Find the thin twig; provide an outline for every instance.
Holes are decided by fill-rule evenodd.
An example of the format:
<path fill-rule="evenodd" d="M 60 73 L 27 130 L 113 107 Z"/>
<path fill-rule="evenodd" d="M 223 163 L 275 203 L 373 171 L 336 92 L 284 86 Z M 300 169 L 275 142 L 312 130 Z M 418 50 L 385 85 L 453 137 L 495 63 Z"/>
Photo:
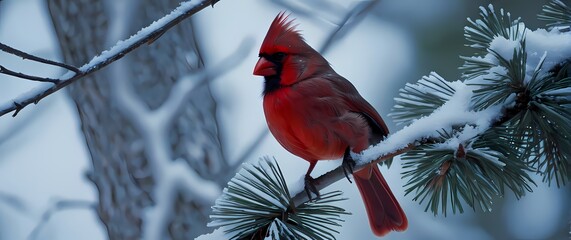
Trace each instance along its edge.
<path fill-rule="evenodd" d="M 342 165 L 332 170 L 326 173 L 315 179 L 315 186 L 318 191 L 320 191 L 330 185 L 338 181 L 346 178 Z M 368 163 L 357 165 L 352 169 L 356 172 L 368 166 L 373 164 L 377 164 L 383 161 L 404 153 L 414 149 L 419 143 L 411 143 L 405 147 L 378 157 L 377 159 Z M 305 191 L 301 191 L 293 197 L 293 201 L 296 206 L 309 201 L 309 199 Z"/>
<path fill-rule="evenodd" d="M 54 61 L 36 56 L 27 53 L 11 47 L 2 43 L 0 43 L 0 50 L 23 58 L 23 59 L 27 59 L 38 62 L 50 65 L 61 67 L 67 69 L 76 73 L 80 73 L 80 70 L 76 67 L 66 64 Z"/>
<path fill-rule="evenodd" d="M 203 85 L 208 84 L 213 80 L 218 78 L 238 66 L 253 47 L 255 41 L 251 38 L 248 37 L 243 40 L 236 50 L 225 58 L 219 63 L 212 66 L 208 66 L 198 71 L 185 76 L 191 79 L 182 79 L 177 82 L 160 108 L 156 109 L 154 114 L 167 116 L 167 121 L 172 123 L 183 109 L 186 107 L 186 103 L 193 93 Z M 192 81 L 192 79 L 200 79 L 196 81 Z"/>
<path fill-rule="evenodd" d="M 0 66 L 0 73 L 19 78 L 33 81 L 44 82 L 49 82 L 57 85 L 57 84 L 61 82 L 61 80 L 52 78 L 48 78 L 35 76 L 13 71 L 1 65 Z"/>
<path fill-rule="evenodd" d="M 21 212 L 26 212 L 28 209 L 28 207 L 23 200 L 19 197 L 15 195 L 7 193 L 1 192 L 0 193 L 0 203 L 3 203 L 11 207 L 16 210 L 20 211 Z"/>
<path fill-rule="evenodd" d="M 326 41 L 321 47 L 319 53 L 324 54 L 328 51 L 333 44 L 345 35 L 346 35 L 348 31 L 354 29 L 354 26 L 361 22 L 365 17 L 367 12 L 371 10 L 380 0 L 373 0 L 368 2 L 363 2 L 358 4 L 349 11 L 338 25 L 329 35 L 326 39 Z"/>
<path fill-rule="evenodd" d="M 116 45 L 109 50 L 103 52 L 88 63 L 79 68 L 80 72 L 76 73 L 72 71 L 68 72 L 58 79 L 58 83 L 51 86 L 44 85 L 27 93 L 25 93 L 10 103 L 6 104 L 0 106 L 0 117 L 10 112 L 14 111 L 13 118 L 22 109 L 32 103 L 37 103 L 42 99 L 78 80 L 83 78 L 99 70 L 129 53 L 144 44 L 154 40 L 176 25 L 180 22 L 216 2 L 216 0 L 204 0 L 199 2 L 191 1 L 184 2 L 169 14 L 147 26 L 121 44 Z"/>
<path fill-rule="evenodd" d="M 298 16 L 311 17 L 315 17 L 315 14 L 312 12 L 296 6 L 296 5 L 289 2 L 290 1 L 275 0 L 271 0 L 269 1 L 276 5 L 280 8 L 283 8 L 288 9 L 296 15 Z"/>
<path fill-rule="evenodd" d="M 33 240 L 38 238 L 39 234 L 43 227 L 43 226 L 47 224 L 50 219 L 54 214 L 64 210 L 75 209 L 95 209 L 96 205 L 94 202 L 83 200 L 58 200 L 51 205 L 42 215 L 39 222 L 30 233 L 28 237 L 29 240 Z"/>

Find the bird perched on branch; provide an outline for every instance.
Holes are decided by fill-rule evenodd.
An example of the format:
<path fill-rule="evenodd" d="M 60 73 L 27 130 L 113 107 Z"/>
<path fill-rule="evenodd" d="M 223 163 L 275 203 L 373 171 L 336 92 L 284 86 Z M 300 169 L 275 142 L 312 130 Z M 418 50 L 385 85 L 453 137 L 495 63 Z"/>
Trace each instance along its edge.
<path fill-rule="evenodd" d="M 377 111 L 363 98 L 349 81 L 335 72 L 323 56 L 306 43 L 287 16 L 282 12 L 274 19 L 260 48 L 259 59 L 252 73 L 264 77 L 263 106 L 268 126 L 272 134 L 282 146 L 290 152 L 306 160 L 310 164 L 305 176 L 305 190 L 319 195 L 313 184 L 314 180 L 310 175 L 317 162 L 322 160 L 343 158 L 343 165 L 350 173 L 355 163 L 351 156 L 351 152 L 358 153 L 387 137 L 388 129 Z M 364 202 L 372 231 L 375 235 L 382 236 L 391 231 L 402 231 L 407 228 L 408 222 L 404 212 L 381 174 L 377 165 L 373 164 L 352 174 Z"/>

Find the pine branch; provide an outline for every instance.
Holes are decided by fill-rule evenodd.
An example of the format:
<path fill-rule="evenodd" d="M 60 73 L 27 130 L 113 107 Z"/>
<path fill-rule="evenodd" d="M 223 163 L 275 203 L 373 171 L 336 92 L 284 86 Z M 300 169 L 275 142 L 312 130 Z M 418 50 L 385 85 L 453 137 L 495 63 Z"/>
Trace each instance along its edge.
<path fill-rule="evenodd" d="M 154 22 L 126 40 L 120 42 L 109 50 L 103 52 L 78 69 L 71 70 L 59 78 L 48 80 L 49 84 L 42 85 L 23 94 L 18 97 L 11 102 L 0 105 L 0 117 L 10 112 L 14 112 L 13 118 L 24 108 L 32 103 L 36 104 L 44 98 L 76 81 L 85 77 L 101 69 L 117 60 L 146 43 L 150 44 L 171 28 L 180 22 L 201 10 L 216 3 L 216 0 L 203 0 L 201 1 L 189 1 L 181 3 L 180 6 L 175 9 L 169 14 Z M 65 64 L 52 62 L 45 64 L 66 66 Z M 18 77 L 27 78 L 23 75 Z M 43 62 L 38 59 L 36 61 Z"/>
<path fill-rule="evenodd" d="M 405 87 L 399 90 L 399 97 L 394 98 L 396 103 L 392 110 L 393 111 L 387 115 L 393 118 L 397 125 L 409 125 L 418 118 L 428 116 L 450 99 L 455 92 L 455 90 L 449 83 L 436 73 L 432 72 L 430 75 L 419 80 L 417 84 L 412 84 L 408 83 Z"/>
<path fill-rule="evenodd" d="M 421 145 L 424 140 L 420 140 L 420 142 L 413 142 L 400 148 L 392 149 L 390 151 L 386 151 L 380 154 L 377 158 L 372 161 L 359 161 L 354 168 L 354 172 L 361 170 L 372 164 L 379 164 L 382 162 L 409 151 L 413 150 L 416 146 Z M 320 191 L 334 183 L 338 181 L 346 179 L 343 167 L 340 166 L 320 176 L 315 179 L 315 186 L 318 191 Z M 295 205 L 299 205 L 311 201 L 305 191 L 299 191 L 293 198 Z M 390 137 L 384 141 L 391 142 Z"/>
<path fill-rule="evenodd" d="M 481 19 L 473 20 L 469 18 L 467 19 L 471 26 L 466 26 L 464 29 L 464 36 L 469 43 L 468 46 L 477 50 L 476 55 L 483 53 L 486 54 L 494 38 L 500 36 L 512 40 L 517 40 L 523 37 L 522 26 L 520 26 L 520 17 L 512 21 L 510 13 L 505 13 L 503 9 L 500 9 L 500 14 L 498 15 L 491 4 L 487 7 L 489 8 L 480 7 L 480 15 Z"/>
<path fill-rule="evenodd" d="M 341 215 L 348 214 L 345 210 L 330 204 L 343 200 L 339 191 L 323 194 L 317 200 L 296 205 L 291 197 L 287 184 L 277 161 L 265 158 L 254 164 L 246 164 L 228 184 L 213 208 L 212 221 L 208 226 L 213 227 L 222 227 L 230 239 L 335 239 L 333 233 L 339 233 L 334 228 L 340 226 L 338 222 L 342 222 Z"/>
<path fill-rule="evenodd" d="M 567 61 L 556 74 L 540 80 L 535 78 L 529 84 L 527 90 L 527 95 L 521 97 L 527 102 L 528 108 L 515 116 L 508 124 L 515 129 L 513 133 L 517 140 L 526 144 L 522 144 L 525 156 L 528 156 L 529 164 L 544 176 L 543 180 L 549 183 L 554 180 L 559 188 L 571 179 L 571 171 L 570 167 L 571 161 L 571 122 L 568 120 L 571 119 L 571 73 L 566 71 L 571 67 L 571 62 Z"/>
<path fill-rule="evenodd" d="M 439 210 L 446 216 L 449 203 L 454 213 L 463 211 L 462 202 L 474 209 L 491 210 L 493 197 L 504 195 L 506 186 L 519 198 L 529 191 L 534 184 L 528 174 L 535 170 L 544 176 L 544 181 L 556 181 L 559 187 L 571 178 L 569 168 L 570 108 L 571 86 L 569 80 L 569 57 L 559 53 L 571 48 L 571 36 L 566 36 L 568 40 L 562 40 L 557 47 L 547 50 L 538 34 L 528 29 L 518 20 L 512 21 L 509 14 L 500 9 L 499 15 L 490 7 L 481 9 L 482 20 L 470 21 L 471 26 L 465 28 L 466 38 L 475 52 L 475 56 L 465 58 L 463 80 L 472 93 L 471 100 L 462 104 L 468 107 L 465 111 L 456 111 L 455 114 L 464 114 L 468 111 L 481 114 L 492 113 L 485 121 L 457 125 L 442 129 L 439 137 L 403 155 L 404 177 L 408 178 L 406 194 L 415 193 L 414 200 L 421 202 L 427 201 L 426 210 L 431 210 L 435 215 Z M 446 95 L 438 97 L 433 96 L 456 82 L 450 82 L 438 88 L 429 90 L 420 86 L 427 81 L 436 86 L 438 77 L 423 78 L 418 84 L 408 86 L 403 90 L 392 115 L 405 122 L 425 116 L 430 110 L 443 111 L 447 104 L 458 94 L 459 88 L 454 86 L 455 93 L 451 99 Z M 530 59 L 528 47 L 536 50 Z M 559 33 L 552 33 L 553 36 L 562 37 Z M 527 41 L 531 34 L 534 42 Z"/>

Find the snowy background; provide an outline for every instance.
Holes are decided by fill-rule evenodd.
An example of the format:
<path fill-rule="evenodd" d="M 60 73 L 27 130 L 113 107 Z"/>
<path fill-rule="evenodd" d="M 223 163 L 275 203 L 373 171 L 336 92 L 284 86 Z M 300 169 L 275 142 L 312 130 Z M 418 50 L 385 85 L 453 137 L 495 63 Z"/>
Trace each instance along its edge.
<path fill-rule="evenodd" d="M 382 116 L 386 116 L 394 103 L 392 99 L 405 83 L 414 81 L 434 70 L 450 81 L 458 77 L 457 67 L 463 62 L 456 55 L 467 54 L 462 37 L 466 17 L 477 18 L 478 5 L 487 5 L 490 1 L 446 1 L 442 0 L 416 1 L 411 0 L 401 1 L 382 1 L 372 13 L 342 40 L 336 43 L 326 56 L 336 71 L 353 82 L 362 95 L 378 109 Z M 74 105 L 63 90 L 43 100 L 38 105 L 26 108 L 15 118 L 5 116 L 0 118 L 0 239 L 25 239 L 40 221 L 42 214 L 58 199 L 97 201 L 95 187 L 85 178 L 85 173 L 91 166 Z M 255 47 L 240 65 L 213 83 L 218 104 L 224 151 L 229 158 L 240 155 L 260 131 L 266 128 L 261 103 L 262 78 L 252 76 L 252 70 L 257 60 L 257 51 L 271 21 L 282 8 L 268 1 L 250 0 L 240 1 L 222 0 L 213 8 L 208 8 L 196 15 L 207 64 L 217 63 L 236 49 L 244 38 L 254 38 Z M 570 231 L 569 187 L 562 189 L 541 184 L 519 202 L 509 194 L 489 213 L 473 212 L 445 217 L 424 213 L 424 207 L 412 201 L 412 196 L 405 196 L 398 158 L 390 170 L 381 169 L 408 216 L 409 228 L 406 232 L 389 234 L 385 239 L 457 239 L 459 235 L 466 239 L 493 239 L 503 237 L 522 239 L 544 239 L 556 236 L 563 236 Z M 2 0 L 0 4 L 0 42 L 36 55 L 57 60 L 61 58 L 44 0 Z M 38 239 L 106 239 L 104 229 L 93 209 L 82 208 L 57 212 L 41 229 Z M 331 190 L 342 189 L 350 200 L 342 203 L 342 207 L 354 214 L 346 217 L 339 239 L 373 239 L 357 189 L 345 180 L 330 186 Z M 266 155 L 276 156 L 288 179 L 297 180 L 307 167 L 307 163 L 284 150 L 272 137 L 268 135 L 251 155 L 250 161 Z M 330 23 L 338 20 L 339 16 L 325 14 L 323 21 L 295 16 L 303 35 L 311 46 L 320 47 L 327 34 L 336 27 Z M 56 77 L 62 74 L 62 70 L 28 62 L 0 52 L 0 65 L 31 74 Z M 532 4 L 514 4 L 519 1 L 491 1 L 499 7 L 504 7 L 515 16 L 522 16 L 528 27 L 534 29 L 540 25 L 535 20 L 543 1 L 537 1 Z M 0 79 L 0 104 L 9 101 L 35 84 L 2 75 Z M 326 163 L 313 173 L 317 174 L 336 163 Z M 393 132 L 398 129 L 389 118 L 384 117 Z M 349 1 L 342 6 L 349 7 Z"/>

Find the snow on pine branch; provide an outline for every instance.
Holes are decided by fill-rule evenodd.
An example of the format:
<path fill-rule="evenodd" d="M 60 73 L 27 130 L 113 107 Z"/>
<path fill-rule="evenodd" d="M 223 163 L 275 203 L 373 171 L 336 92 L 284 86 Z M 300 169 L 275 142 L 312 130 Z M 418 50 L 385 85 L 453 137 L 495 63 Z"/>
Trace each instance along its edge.
<path fill-rule="evenodd" d="M 442 84 L 443 79 L 437 74 L 433 72 L 427 77 L 422 78 L 417 84 L 407 84 L 406 88 L 411 88 L 410 92 L 422 92 L 440 99 L 445 103 L 429 115 L 413 121 L 410 125 L 392 134 L 383 142 L 364 151 L 361 155 L 360 161 L 367 162 L 374 160 L 384 155 L 405 147 L 409 144 L 423 139 L 437 136 L 439 131 L 443 129 L 449 129 L 456 125 L 473 124 L 478 126 L 479 131 L 484 131 L 491 126 L 491 124 L 502 116 L 502 108 L 513 106 L 515 98 L 511 98 L 502 103 L 480 111 L 473 110 L 472 103 L 473 91 L 477 89 L 477 84 L 488 79 L 495 79 L 506 74 L 507 70 L 503 67 L 492 67 L 485 74 L 469 79 L 464 82 L 458 81 Z M 547 75 L 549 70 L 571 58 L 571 33 L 562 33 L 556 30 L 548 31 L 544 29 L 532 30 L 525 28 L 525 46 L 520 45 L 520 40 L 509 40 L 502 36 L 497 36 L 490 41 L 489 50 L 496 52 L 505 59 L 511 60 L 515 50 L 525 47 L 527 57 L 524 80 L 529 81 L 536 70 L 542 75 Z M 497 66 L 499 62 L 492 52 L 482 57 L 472 57 L 493 66 Z M 409 93 L 401 93 L 401 97 L 396 98 L 397 104 L 394 108 L 400 108 L 402 104 L 411 103 L 403 95 L 410 97 Z M 424 106 L 429 103 L 417 96 L 417 104 Z M 454 92 L 451 97 L 441 92 L 450 92 L 451 88 Z M 478 131 L 468 134 L 474 136 Z M 436 86 L 426 86 L 432 83 Z M 559 91 L 570 91 L 567 89 Z M 395 115 L 394 111 L 391 115 Z"/>
<path fill-rule="evenodd" d="M 475 132 L 465 133 L 470 136 L 459 136 L 459 138 L 467 138 L 487 129 L 492 123 L 500 117 L 502 106 L 496 106 L 480 111 L 475 111 L 471 109 L 471 101 L 474 87 L 467 85 L 460 81 L 447 83 L 447 86 L 455 91 L 451 98 L 429 115 L 413 121 L 411 124 L 392 134 L 380 143 L 363 151 L 358 158 L 359 164 L 364 164 L 406 147 L 410 144 L 414 144 L 428 138 L 434 138 L 439 136 L 439 131 L 446 130 L 451 131 L 454 126 L 472 124 L 478 126 Z M 424 80 L 431 81 L 438 81 L 442 78 L 437 74 L 433 72 Z M 427 90 L 424 86 L 411 84 L 406 87 Z M 436 94 L 439 90 L 433 90 Z M 457 147 L 458 145 L 452 146 Z"/>
<path fill-rule="evenodd" d="M 470 169 L 471 175 L 477 177 L 479 182 L 466 190 L 472 194 L 483 185 L 493 184 L 484 195 L 463 196 L 470 206 L 481 205 L 485 211 L 491 208 L 489 197 L 503 193 L 504 183 L 519 197 L 530 189 L 529 182 L 533 183 L 526 172 L 530 168 L 521 159 L 517 160 L 521 152 L 502 145 L 506 139 L 511 139 L 520 144 L 511 148 L 525 148 L 527 152 L 535 150 L 526 140 L 533 140 L 536 147 L 546 145 L 539 143 L 548 137 L 568 138 L 568 121 L 559 121 L 555 129 L 547 122 L 559 119 L 564 119 L 569 110 L 565 102 L 541 105 L 545 102 L 571 98 L 570 78 L 559 81 L 552 79 L 555 69 L 569 63 L 571 56 L 571 33 L 540 29 L 534 31 L 526 28 L 519 20 L 511 20 L 509 14 L 501 10 L 499 14 L 494 13 L 493 7 L 481 8 L 483 20 L 469 21 L 474 25 L 465 29 L 469 44 L 476 52 L 475 56 L 465 57 L 464 74 L 461 80 L 448 82 L 435 73 L 423 78 L 415 84 L 407 84 L 401 91 L 391 115 L 399 122 L 411 124 L 390 135 L 380 143 L 353 157 L 358 161 L 355 171 L 372 162 L 379 162 L 405 152 L 410 152 L 405 168 L 411 169 L 405 176 L 415 176 L 420 167 L 436 181 L 431 183 L 426 175 L 412 181 L 422 181 L 408 189 L 417 189 L 421 195 L 430 192 L 421 189 L 436 183 L 442 184 L 441 178 L 452 168 L 449 161 L 458 161 Z M 552 158 L 553 154 L 566 149 L 566 141 L 549 138 L 551 149 L 540 151 L 533 161 L 544 159 L 566 159 L 565 155 Z M 344 177 L 341 167 L 319 177 L 317 189 L 321 189 Z M 559 182 L 565 175 L 565 168 L 557 168 L 562 164 L 555 161 L 547 164 L 542 171 L 548 176 L 554 176 Z M 532 120 L 519 120 L 521 116 L 530 112 L 532 116 L 538 116 L 539 126 L 534 126 Z M 431 154 L 442 156 L 441 162 L 424 165 Z M 304 193 L 295 195 L 296 203 L 306 201 Z M 541 111 L 529 110 L 528 104 L 540 105 Z M 529 138 L 530 131 L 525 129 L 533 129 L 536 137 Z M 434 194 L 429 201 L 439 202 Z M 453 204 L 462 212 L 461 206 Z M 503 126 L 500 131 L 496 131 L 498 126 Z M 466 157 L 472 161 L 462 161 Z M 432 209 L 436 213 L 437 207 Z"/>
<path fill-rule="evenodd" d="M 146 43 L 150 44 L 171 28 L 183 20 L 189 17 L 208 6 L 214 5 L 219 0 L 194 0 L 183 2 L 169 14 L 164 16 L 125 40 L 119 41 L 112 47 L 108 50 L 104 51 L 87 63 L 78 68 L 79 72 L 70 70 L 57 79 L 53 79 L 53 83 L 42 82 L 36 87 L 22 94 L 11 101 L 0 105 L 0 116 L 14 111 L 13 117 L 25 107 L 32 103 L 36 103 L 45 97 L 88 75 L 93 73 L 119 59 L 135 49 Z"/>

